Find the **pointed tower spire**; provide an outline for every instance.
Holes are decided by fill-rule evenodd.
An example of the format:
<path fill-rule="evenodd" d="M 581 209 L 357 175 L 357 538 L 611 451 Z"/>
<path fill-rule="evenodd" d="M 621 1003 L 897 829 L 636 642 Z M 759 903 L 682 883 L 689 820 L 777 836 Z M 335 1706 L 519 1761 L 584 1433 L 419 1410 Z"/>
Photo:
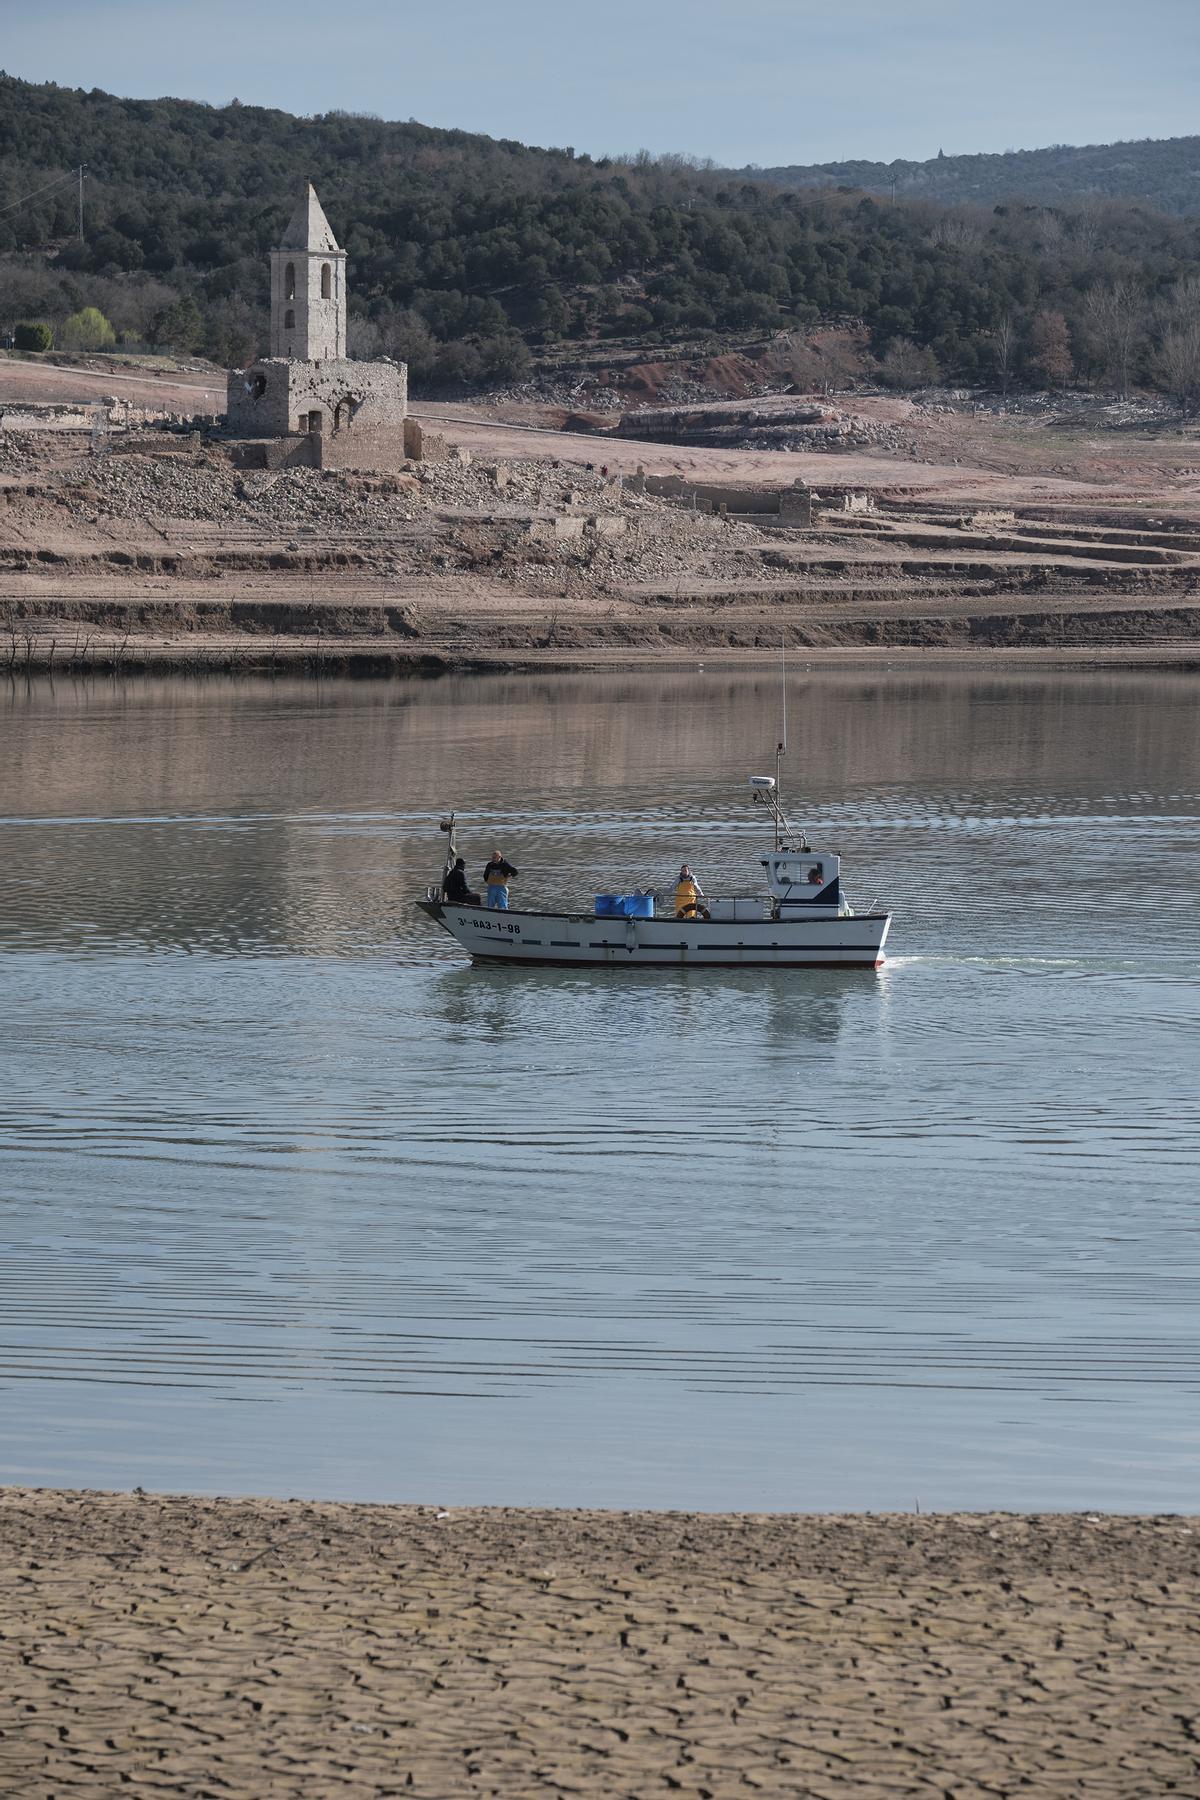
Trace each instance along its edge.
<path fill-rule="evenodd" d="M 346 358 L 346 315 L 345 252 L 339 247 L 311 182 L 294 212 L 277 249 L 271 253 L 271 356 L 301 361 L 325 361 Z"/>
<path fill-rule="evenodd" d="M 280 241 L 280 248 L 304 250 L 319 253 L 335 253 L 340 249 L 313 186 L 310 182 L 306 187 L 305 195 L 297 206 Z"/>

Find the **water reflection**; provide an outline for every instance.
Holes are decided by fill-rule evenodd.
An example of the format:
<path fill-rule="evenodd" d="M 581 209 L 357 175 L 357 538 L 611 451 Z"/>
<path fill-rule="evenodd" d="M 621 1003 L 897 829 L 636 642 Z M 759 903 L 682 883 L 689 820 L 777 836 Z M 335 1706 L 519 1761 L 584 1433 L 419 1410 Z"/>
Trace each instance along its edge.
<path fill-rule="evenodd" d="M 1144 678 L 798 680 L 794 757 L 807 820 L 845 854 L 851 894 L 896 904 L 895 958 L 883 972 L 475 970 L 410 904 L 441 855 L 435 819 L 455 799 L 478 861 L 500 830 L 532 894 L 556 900 L 662 878 L 687 854 L 712 890 L 733 887 L 758 850 L 760 822 L 741 801 L 774 689 L 768 677 L 710 675 L 414 686 L 158 683 L 10 689 L 0 796 L 1 1385 L 8 1478 L 421 1498 L 719 1505 L 1099 1505 L 1186 1505 L 1194 1486 L 1200 1260 L 1194 1202 L 1200 1126 L 1195 1090 L 1198 749 L 1188 683 Z M 1114 860 L 1153 870 L 1152 888 L 1111 881 Z"/>

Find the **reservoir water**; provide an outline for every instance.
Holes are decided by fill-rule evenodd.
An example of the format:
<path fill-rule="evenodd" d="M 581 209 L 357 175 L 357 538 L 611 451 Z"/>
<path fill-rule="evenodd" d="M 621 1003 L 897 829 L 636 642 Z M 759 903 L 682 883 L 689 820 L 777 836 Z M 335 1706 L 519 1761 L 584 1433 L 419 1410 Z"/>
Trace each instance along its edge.
<path fill-rule="evenodd" d="M 814 840 L 841 852 L 851 901 L 896 911 L 882 972 L 475 969 L 410 903 L 440 869 L 439 814 L 455 804 L 473 877 L 495 842 L 519 866 L 522 898 L 553 903 L 668 880 L 686 856 L 710 892 L 736 889 L 763 843 L 745 777 L 772 769 L 778 683 L 769 673 L 470 679 L 411 684 L 176 681 L 13 683 L 0 696 L 0 1481 L 373 1499 L 755 1509 L 1194 1508 L 1200 1474 L 1200 753 L 1194 677 L 1141 674 L 793 674 L 788 799 Z"/>

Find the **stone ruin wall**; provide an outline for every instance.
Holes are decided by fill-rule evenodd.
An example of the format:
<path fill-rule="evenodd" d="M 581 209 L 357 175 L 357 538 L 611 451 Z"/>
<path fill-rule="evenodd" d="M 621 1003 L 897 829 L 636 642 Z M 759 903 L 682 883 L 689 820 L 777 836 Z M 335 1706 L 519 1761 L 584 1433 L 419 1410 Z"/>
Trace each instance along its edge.
<path fill-rule="evenodd" d="M 0 405 L 0 431 L 91 431 L 99 427 L 105 431 L 133 431 L 150 424 L 189 423 L 199 428 L 215 421 L 210 415 L 185 413 L 170 408 L 141 404 L 114 397 L 108 397 L 94 401 L 64 402 L 18 401 Z"/>
<path fill-rule="evenodd" d="M 626 479 L 626 484 L 632 491 L 649 493 L 663 498 L 676 499 L 703 512 L 726 512 L 740 516 L 769 517 L 790 525 L 807 526 L 813 522 L 813 492 L 799 480 L 789 488 L 767 487 L 737 487 L 698 483 L 676 475 L 659 476 L 647 475 L 640 468 L 636 476 Z"/>
<path fill-rule="evenodd" d="M 403 455 L 403 431 L 407 408 L 407 368 L 403 365 L 345 360 L 309 363 L 269 357 L 229 375 L 227 397 L 227 431 L 237 437 L 283 437 L 309 432 L 312 413 L 320 415 L 320 435 L 359 434 L 394 438 L 397 455 Z"/>
<path fill-rule="evenodd" d="M 740 447 L 747 433 L 751 431 L 777 433 L 827 424 L 830 418 L 829 410 L 816 403 L 805 400 L 794 405 L 764 410 L 750 406 L 734 409 L 719 403 L 706 407 L 643 408 L 622 414 L 615 429 L 615 435 L 621 438 L 701 447 L 715 444 Z"/>

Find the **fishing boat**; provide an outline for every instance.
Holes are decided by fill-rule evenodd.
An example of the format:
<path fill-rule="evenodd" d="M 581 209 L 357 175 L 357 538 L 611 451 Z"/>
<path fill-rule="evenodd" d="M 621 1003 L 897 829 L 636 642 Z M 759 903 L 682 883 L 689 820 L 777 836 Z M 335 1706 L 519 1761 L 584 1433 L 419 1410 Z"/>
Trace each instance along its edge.
<path fill-rule="evenodd" d="M 768 810 L 773 821 L 773 847 L 757 859 L 764 873 L 757 893 L 698 898 L 694 904 L 679 908 L 674 892 L 598 896 L 587 911 L 499 910 L 445 899 L 445 882 L 456 861 L 456 815 L 440 821 L 448 842 L 442 882 L 431 887 L 417 905 L 477 960 L 502 963 L 700 968 L 747 967 L 880 967 L 892 917 L 887 911 L 854 912 L 842 886 L 840 856 L 812 846 L 786 819 L 779 795 L 777 775 L 749 777 L 753 802 Z"/>

